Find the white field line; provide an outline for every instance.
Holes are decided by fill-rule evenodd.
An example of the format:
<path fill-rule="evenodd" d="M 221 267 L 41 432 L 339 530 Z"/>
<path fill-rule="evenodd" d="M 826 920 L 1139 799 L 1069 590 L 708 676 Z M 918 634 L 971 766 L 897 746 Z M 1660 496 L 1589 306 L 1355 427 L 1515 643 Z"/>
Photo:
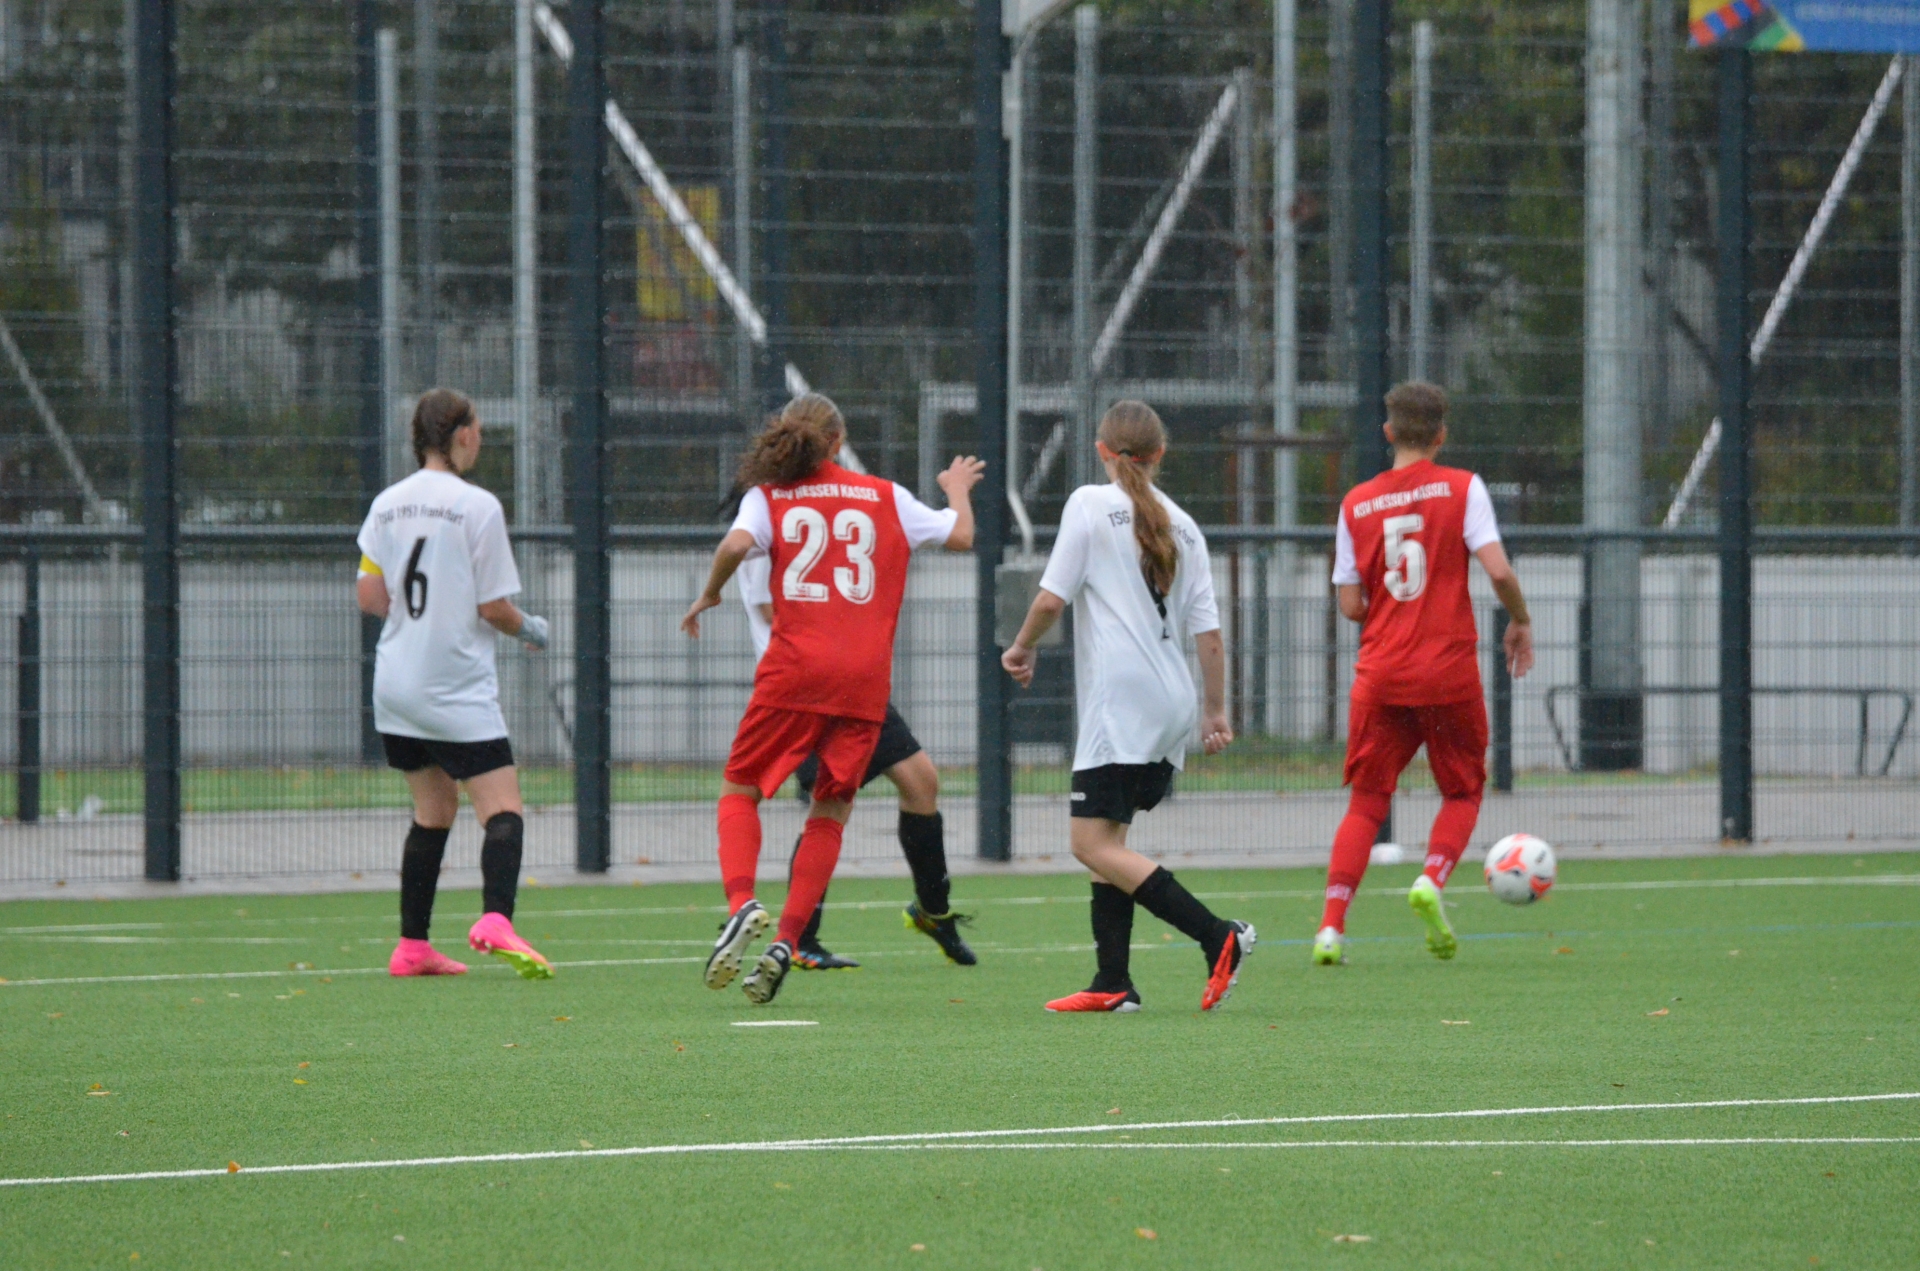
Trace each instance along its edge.
<path fill-rule="evenodd" d="M 675 1144 L 603 1149 L 577 1149 L 275 1165 L 257 1167 L 194 1169 L 60 1176 L 0 1178 L 0 1188 L 96 1182 L 125 1182 L 220 1177 L 236 1172 L 248 1174 L 302 1174 L 477 1164 L 677 1155 L 842 1150 L 898 1150 L 993 1147 L 1008 1150 L 1098 1148 L 1295 1147 L 1430 1147 L 1704 1145 L 1913 1143 L 1920 1137 L 1888 1137 L 1553 1140 L 1336 1140 L 1223 1144 L 1136 1144 L 1115 1142 L 1105 1136 L 1128 1132 L 1268 1126 L 1376 1123 L 1627 1112 L 1860 1104 L 1920 1099 L 1920 1091 L 1868 1095 L 1525 1107 L 1431 1112 L 1368 1113 L 1258 1118 L 1237 1118 L 995 1130 L 958 1131 L 701 1144 Z M 1016 1143 L 996 1141 L 1073 1135 L 1101 1135 L 1101 1143 Z"/>
<path fill-rule="evenodd" d="M 1640 880 L 1557 884 L 1555 893 L 1685 890 L 1760 887 L 1860 886 L 1920 886 L 1920 873 L 1791 877 Z M 0 936 L 125 931 L 149 931 L 181 926 L 306 925 L 391 922 L 389 914 L 298 915 L 187 921 L 178 923 L 152 922 L 0 927 Z M 724 905 L 685 905 L 677 906 L 526 910 L 526 920 L 724 914 Z M 1210 891 L 1196 894 L 1204 900 L 1321 899 L 1322 889 Z M 1086 904 L 1084 895 L 1043 895 L 1039 896 L 984 897 L 966 902 L 967 907 L 1073 905 Z M 828 910 L 850 912 L 901 907 L 900 900 L 827 902 Z M 1469 897 L 1487 897 L 1479 887 L 1468 886 L 1447 894 L 1451 904 Z M 1385 892 L 1377 888 L 1365 895 Z"/>

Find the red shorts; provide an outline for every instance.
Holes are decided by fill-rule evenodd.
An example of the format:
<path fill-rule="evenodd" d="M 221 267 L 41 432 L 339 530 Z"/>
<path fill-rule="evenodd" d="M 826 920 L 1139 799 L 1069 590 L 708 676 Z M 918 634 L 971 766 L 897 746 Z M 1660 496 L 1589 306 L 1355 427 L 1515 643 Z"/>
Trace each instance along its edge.
<path fill-rule="evenodd" d="M 881 723 L 763 705 L 751 703 L 738 728 L 725 769 L 725 780 L 736 785 L 752 785 L 769 798 L 810 754 L 819 754 L 819 773 L 813 788 L 814 798 L 832 802 L 851 801 L 862 784 L 880 736 Z"/>
<path fill-rule="evenodd" d="M 1423 743 L 1426 747 L 1429 766 L 1443 797 L 1478 799 L 1486 783 L 1485 757 L 1488 745 L 1488 721 L 1483 698 L 1426 706 L 1393 706 L 1355 700 L 1351 703 L 1348 745 L 1342 781 L 1358 792 L 1391 795 L 1400 775 Z"/>

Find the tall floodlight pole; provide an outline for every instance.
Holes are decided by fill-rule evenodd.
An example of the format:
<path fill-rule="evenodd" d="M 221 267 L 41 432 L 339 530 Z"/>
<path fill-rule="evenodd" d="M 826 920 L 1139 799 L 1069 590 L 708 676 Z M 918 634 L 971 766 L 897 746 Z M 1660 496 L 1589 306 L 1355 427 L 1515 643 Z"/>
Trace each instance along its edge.
<path fill-rule="evenodd" d="M 1091 360 L 1095 321 L 1093 299 L 1097 226 L 1099 37 L 1101 20 L 1096 4 L 1080 4 L 1074 11 L 1075 51 L 1074 99 L 1072 308 L 1071 317 L 1073 399 L 1069 473 L 1070 488 L 1089 483 L 1094 479 L 1095 388 Z"/>
<path fill-rule="evenodd" d="M 764 162 L 761 168 L 764 184 L 760 308 L 765 319 L 767 332 L 761 369 L 762 404 L 768 411 L 777 410 L 789 399 L 784 371 L 789 358 L 787 326 L 789 314 L 786 279 L 790 268 L 789 216 L 789 98 L 786 0 L 768 0 L 761 12 L 761 28 L 764 41 L 762 136 Z"/>
<path fill-rule="evenodd" d="M 378 129 L 378 3 L 374 0 L 356 0 L 353 9 L 353 43 L 355 232 L 358 266 L 356 293 L 359 345 L 359 418 L 358 461 L 361 507 L 368 506 L 384 486 L 385 471 L 385 412 L 382 378 L 381 234 Z M 369 615 L 361 615 L 361 761 L 377 763 L 382 755 L 372 706 L 375 650 L 384 621 Z"/>
<path fill-rule="evenodd" d="M 1433 22 L 1423 19 L 1414 25 L 1411 169 L 1411 206 L 1409 290 L 1409 377 L 1421 381 L 1430 379 L 1433 272 L 1432 64 L 1435 43 Z"/>
<path fill-rule="evenodd" d="M 440 197 L 438 139 L 439 105 L 438 0 L 415 0 L 414 81 L 416 144 L 416 266 L 419 277 L 418 313 L 421 333 L 420 362 L 425 387 L 434 387 L 439 381 L 438 355 L 439 351 L 438 294 Z"/>
<path fill-rule="evenodd" d="M 730 49 L 731 95 L 732 213 L 733 271 L 743 287 L 751 290 L 753 265 L 752 224 L 754 159 L 751 120 L 752 101 L 751 50 L 743 44 Z M 758 412 L 753 386 L 755 346 L 751 336 L 741 324 L 736 324 L 734 382 L 735 408 L 745 428 L 752 431 Z"/>
<path fill-rule="evenodd" d="M 575 606 L 574 739 L 577 865 L 584 872 L 605 872 L 611 857 L 610 784 L 610 572 L 608 555 L 604 433 L 604 376 L 602 259 L 605 85 L 602 68 L 603 0 L 573 0 L 567 12 L 574 53 L 568 72 L 569 265 L 572 371 L 571 501 Z"/>
<path fill-rule="evenodd" d="M 1641 300 L 1638 53 L 1641 32 L 1636 0 L 1589 0 L 1586 105 L 1584 340 L 1584 494 L 1586 526 L 1603 531 L 1630 531 L 1641 525 Z M 1589 547 L 1580 724 L 1582 767 L 1603 770 L 1637 769 L 1642 762 L 1643 716 L 1640 646 L 1640 544 L 1630 539 L 1607 539 Z"/>
<path fill-rule="evenodd" d="M 1747 341 L 1748 250 L 1751 232 L 1749 181 L 1751 54 L 1743 47 L 1720 48 L 1718 69 L 1717 352 L 1722 438 L 1719 449 L 1720 664 L 1719 675 L 1721 835 L 1725 841 L 1748 842 L 1754 837 L 1754 810 L 1751 696 L 1752 678 L 1752 543 L 1751 446 L 1748 422 L 1749 364 Z"/>
<path fill-rule="evenodd" d="M 1006 367 L 1007 329 L 1007 167 L 1002 125 L 1002 77 L 1007 67 L 1007 40 L 1002 28 L 1002 0 L 975 0 L 974 79 L 974 325 L 977 447 L 986 469 L 976 497 L 976 667 L 978 806 L 978 854 L 988 860 L 1010 860 L 1012 852 L 1012 780 L 1007 713 L 1010 680 L 1000 666 L 995 624 L 996 570 L 1002 562 L 1008 526 L 1006 429 L 1008 414 Z"/>
<path fill-rule="evenodd" d="M 1273 182 L 1272 211 L 1273 243 L 1273 367 L 1272 429 L 1278 437 L 1298 434 L 1298 329 L 1297 325 L 1298 231 L 1294 213 L 1297 196 L 1297 0 L 1273 0 L 1272 110 Z M 1298 523 L 1297 456 L 1293 449 L 1283 446 L 1274 451 L 1273 511 L 1275 528 L 1293 529 Z M 1292 718 L 1291 622 L 1283 620 L 1276 674 L 1269 693 L 1275 732 Z M 1291 543 L 1280 544 L 1276 568 L 1284 606 L 1282 613 L 1290 615 L 1295 583 L 1297 546 Z"/>
<path fill-rule="evenodd" d="M 1391 0 L 1354 0 L 1352 101 L 1353 155 L 1353 241 L 1351 251 L 1354 281 L 1353 366 L 1356 397 L 1352 420 L 1352 479 L 1361 482 L 1387 469 L 1390 460 L 1381 427 L 1384 416 L 1384 398 L 1390 386 L 1388 328 L 1389 220 L 1389 170 L 1388 139 Z M 1393 838 L 1393 820 L 1390 812 L 1378 832 L 1382 842 Z"/>
<path fill-rule="evenodd" d="M 388 484 L 399 480 L 408 471 L 409 449 L 406 432 L 398 418 L 401 354 L 401 217 L 400 194 L 398 41 L 395 30 L 382 29 L 376 38 L 376 95 L 380 236 L 379 258 L 380 288 L 380 384 L 385 440 L 385 473 Z"/>
<path fill-rule="evenodd" d="M 549 514 L 541 496 L 545 449 L 538 422 L 539 376 L 535 128 L 536 124 L 532 0 L 514 0 L 513 225 L 513 383 L 516 419 L 515 450 L 515 486 L 516 522 L 524 527 L 544 522 Z"/>
<path fill-rule="evenodd" d="M 178 499 L 176 483 L 174 395 L 175 383 L 171 131 L 174 79 L 174 8 L 171 0 L 136 0 L 134 19 L 134 213 L 131 233 L 135 292 L 134 423 L 139 440 L 142 537 L 142 632 L 145 877 L 158 881 L 178 881 L 181 869 Z"/>

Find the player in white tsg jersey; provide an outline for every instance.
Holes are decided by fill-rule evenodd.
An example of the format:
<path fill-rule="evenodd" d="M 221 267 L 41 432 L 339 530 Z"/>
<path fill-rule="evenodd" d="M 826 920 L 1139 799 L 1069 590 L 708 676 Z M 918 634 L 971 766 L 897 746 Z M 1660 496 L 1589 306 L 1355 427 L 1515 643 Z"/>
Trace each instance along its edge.
<path fill-rule="evenodd" d="M 897 837 L 914 881 L 915 899 L 904 911 L 906 923 L 932 938 L 950 960 L 961 966 L 977 965 L 977 957 L 957 928 L 967 918 L 950 909 L 950 883 L 944 843 L 944 823 L 938 804 L 940 774 L 898 710 L 889 702 L 876 748 L 864 775 L 862 786 L 883 775 L 896 787 L 899 803 Z M 765 652 L 772 634 L 771 558 L 763 555 L 743 561 L 736 574 L 757 657 Z M 823 896 L 793 953 L 793 967 L 810 970 L 857 969 L 858 962 L 832 953 L 818 939 L 825 907 Z M 796 774 L 803 799 L 810 799 L 818 758 L 808 757 Z M 933 513 L 950 530 L 955 515 L 950 509 Z"/>
<path fill-rule="evenodd" d="M 1151 483 L 1167 447 L 1159 415 L 1141 401 L 1120 401 L 1107 410 L 1098 430 L 1097 452 L 1113 484 L 1083 486 L 1069 498 L 1038 594 L 1014 643 L 1003 653 L 1003 666 L 1024 689 L 1033 680 L 1037 643 L 1070 602 L 1075 606 L 1074 639 L 1077 735 L 1071 787 L 1071 849 L 1093 876 L 1090 912 L 1098 969 L 1090 988 L 1046 1004 L 1049 1011 L 1133 1011 L 1141 1003 L 1130 977 L 1129 948 L 1136 903 L 1198 942 L 1210 969 L 1200 1008 L 1209 1011 L 1227 995 L 1256 936 L 1250 924 L 1217 917 L 1166 870 L 1125 845 L 1134 813 L 1152 809 L 1168 794 L 1197 721 L 1206 754 L 1217 754 L 1234 739 L 1224 706 L 1225 654 L 1204 537 L 1191 517 Z M 1196 722 L 1196 692 L 1183 648 L 1192 635 L 1204 681 L 1204 706 Z"/>
<path fill-rule="evenodd" d="M 517 637 L 530 649 L 545 649 L 549 633 L 546 619 L 522 613 L 510 599 L 521 590 L 500 502 L 493 494 L 462 479 L 480 455 L 481 428 L 471 400 L 452 390 L 434 389 L 421 396 L 412 421 L 412 441 L 420 469 L 377 496 L 357 538 L 362 556 L 356 594 L 362 612 L 386 619 L 377 648 L 373 695 L 375 718 L 389 765 L 404 772 L 415 806 L 401 868 L 401 937 L 388 965 L 393 976 L 461 974 L 467 967 L 436 952 L 427 939 L 441 863 L 463 785 L 482 825 L 483 914 L 468 933 L 472 948 L 504 958 L 525 978 L 551 978 L 550 963 L 514 932 L 512 922 L 523 844 L 522 798 L 498 695 L 494 633 Z"/>

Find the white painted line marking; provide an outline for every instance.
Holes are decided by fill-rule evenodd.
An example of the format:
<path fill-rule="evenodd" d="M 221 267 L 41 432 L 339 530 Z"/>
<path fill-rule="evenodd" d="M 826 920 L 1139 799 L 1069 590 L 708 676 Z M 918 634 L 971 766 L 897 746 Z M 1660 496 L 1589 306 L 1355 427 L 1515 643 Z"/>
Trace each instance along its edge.
<path fill-rule="evenodd" d="M 1029 1144 L 983 1141 L 991 1140 L 1180 1129 L 1431 1120 L 1597 1113 L 1859 1104 L 1919 1100 L 1920 1091 L 1868 1095 L 1715 1100 L 1654 1103 L 1547 1106 L 1431 1112 L 1370 1113 L 1126 1123 L 1064 1127 L 893 1134 L 804 1139 L 503 1153 L 242 1167 L 243 1174 L 303 1174 L 475 1164 L 702 1154 L 832 1150 L 903 1150 L 947 1148 L 1026 1150 L 1090 1147 L 1176 1149 L 1201 1145 L 1050 1142 Z M 1220 1144 L 1233 1147 L 1580 1146 L 1759 1144 L 1902 1144 L 1920 1141 L 1918 1137 L 1889 1137 L 1591 1140 L 1447 1140 L 1413 1141 L 1371 1140 Z M 0 1188 L 94 1182 L 127 1182 L 228 1176 L 229 1169 L 219 1168 L 0 1179 Z"/>
<path fill-rule="evenodd" d="M 786 1027 L 817 1026 L 818 1022 L 811 1020 L 797 1020 L 780 1019 L 776 1020 L 754 1020 L 732 1021 L 732 1027 Z"/>

